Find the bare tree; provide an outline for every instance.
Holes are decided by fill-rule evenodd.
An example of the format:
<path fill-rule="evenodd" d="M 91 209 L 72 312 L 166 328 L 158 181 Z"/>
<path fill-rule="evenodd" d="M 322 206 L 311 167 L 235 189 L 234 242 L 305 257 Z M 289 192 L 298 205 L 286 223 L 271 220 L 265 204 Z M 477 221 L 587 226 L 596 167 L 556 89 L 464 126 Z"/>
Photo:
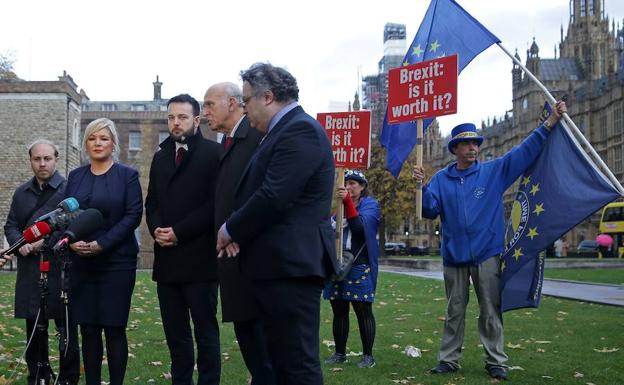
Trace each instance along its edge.
<path fill-rule="evenodd" d="M 15 61 L 16 61 L 14 51 L 8 51 L 4 53 L 0 53 L 0 80 L 14 80 L 18 78 L 13 70 Z"/>

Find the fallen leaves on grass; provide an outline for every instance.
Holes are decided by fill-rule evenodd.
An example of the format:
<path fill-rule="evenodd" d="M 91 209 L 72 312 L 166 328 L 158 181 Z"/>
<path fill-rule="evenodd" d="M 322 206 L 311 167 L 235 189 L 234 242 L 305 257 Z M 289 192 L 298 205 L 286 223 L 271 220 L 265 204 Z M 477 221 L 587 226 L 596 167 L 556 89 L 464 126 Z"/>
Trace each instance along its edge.
<path fill-rule="evenodd" d="M 616 347 L 611 348 L 603 347 L 602 349 L 598 349 L 594 348 L 593 350 L 596 352 L 601 353 L 611 353 L 615 352 L 619 350 L 619 348 L 614 348 Z"/>

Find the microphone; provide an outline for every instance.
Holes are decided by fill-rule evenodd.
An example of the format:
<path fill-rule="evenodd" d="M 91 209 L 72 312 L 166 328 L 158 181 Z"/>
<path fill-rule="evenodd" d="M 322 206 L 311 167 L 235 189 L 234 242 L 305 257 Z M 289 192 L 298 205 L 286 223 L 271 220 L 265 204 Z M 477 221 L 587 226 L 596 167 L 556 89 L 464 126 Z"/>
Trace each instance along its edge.
<path fill-rule="evenodd" d="M 49 223 L 55 221 L 59 215 L 76 211 L 80 207 L 78 202 L 74 197 L 70 197 L 65 199 L 58 204 L 56 209 L 52 211 L 41 216 L 34 221 L 35 222 L 45 221 Z M 52 223 L 52 227 L 56 227 L 53 225 Z"/>
<path fill-rule="evenodd" d="M 45 221 L 51 226 L 53 230 L 57 231 L 64 230 L 81 214 L 84 210 L 79 209 L 71 212 L 64 212 L 54 216 L 50 217 Z"/>
<path fill-rule="evenodd" d="M 82 240 L 101 228 L 104 224 L 104 220 L 102 214 L 97 209 L 89 208 L 89 209 L 82 211 L 69 225 L 63 234 L 63 236 L 55 245 L 52 250 L 55 252 L 66 248 L 71 243 Z"/>
<path fill-rule="evenodd" d="M 37 222 L 28 228 L 22 233 L 22 237 L 13 245 L 7 249 L 0 253 L 0 257 L 1 257 L 7 254 L 12 254 L 16 250 L 28 243 L 36 242 L 52 232 L 53 230 L 48 223 L 43 221 L 41 222 Z"/>

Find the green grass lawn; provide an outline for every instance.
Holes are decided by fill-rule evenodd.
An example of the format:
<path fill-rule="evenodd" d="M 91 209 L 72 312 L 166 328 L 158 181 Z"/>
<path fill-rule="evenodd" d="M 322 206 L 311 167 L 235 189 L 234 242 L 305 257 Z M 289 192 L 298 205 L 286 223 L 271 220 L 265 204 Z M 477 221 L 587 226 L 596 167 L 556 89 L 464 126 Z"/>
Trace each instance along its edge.
<path fill-rule="evenodd" d="M 608 269 L 604 268 L 600 269 L 547 269 L 545 271 L 545 278 L 563 279 L 587 282 L 602 283 L 624 285 L 624 269 L 620 268 L 612 268 Z"/>
<path fill-rule="evenodd" d="M 374 306 L 377 323 L 377 335 L 374 352 L 378 365 L 371 369 L 357 369 L 358 358 L 352 356 L 349 363 L 341 366 L 324 366 L 325 383 L 329 385 L 348 384 L 456 384 L 479 385 L 492 383 L 483 369 L 483 353 L 476 331 L 478 309 L 474 293 L 468 310 L 464 350 L 463 369 L 452 375 L 433 376 L 427 373 L 428 369 L 436 364 L 436 356 L 443 324 L 445 301 L 442 282 L 387 273 L 381 273 L 377 301 Z M 506 351 L 509 356 L 510 376 L 513 384 L 588 384 L 603 385 L 624 384 L 624 309 L 545 297 L 539 309 L 524 309 L 505 314 L 506 338 Z M 128 330 L 130 355 L 125 384 L 168 384 L 169 357 L 162 330 L 154 284 L 149 280 L 149 273 L 139 273 Z M 14 274 L 2 273 L 0 279 L 0 327 L 0 376 L 8 376 L 22 353 L 24 345 L 24 321 L 12 319 Z M 230 324 L 221 326 L 222 358 L 222 385 L 241 385 L 246 383 L 247 375 Z M 331 355 L 331 309 L 324 302 L 321 317 L 321 359 Z M 352 331 L 348 346 L 352 352 L 362 351 L 354 315 L 351 320 Z M 409 358 L 403 352 L 408 344 L 420 348 L 423 353 L 421 358 Z M 21 364 L 14 384 L 25 384 L 25 367 Z M 56 369 L 59 362 L 55 359 L 52 363 Z"/>

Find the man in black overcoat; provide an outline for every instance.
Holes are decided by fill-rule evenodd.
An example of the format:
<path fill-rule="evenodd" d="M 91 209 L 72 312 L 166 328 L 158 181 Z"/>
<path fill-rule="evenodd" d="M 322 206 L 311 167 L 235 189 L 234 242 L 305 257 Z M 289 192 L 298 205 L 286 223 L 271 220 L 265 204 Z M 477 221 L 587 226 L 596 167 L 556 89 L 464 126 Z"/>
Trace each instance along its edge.
<path fill-rule="evenodd" d="M 241 175 L 262 137 L 261 133 L 250 126 L 249 121 L 244 114 L 242 103 L 242 90 L 235 84 L 227 82 L 213 85 L 205 92 L 203 111 L 209 127 L 214 131 L 221 133 L 223 137 L 222 143 L 224 150 L 220 163 L 215 196 L 215 232 L 233 212 L 234 191 Z M 272 385 L 275 381 L 273 371 L 268 356 L 265 337 L 259 321 L 258 307 L 255 303 L 249 278 L 241 274 L 238 256 L 230 258 L 220 258 L 217 262 L 219 278 L 222 318 L 224 322 L 233 322 L 235 334 L 245 363 L 252 376 L 251 385 Z"/>
<path fill-rule="evenodd" d="M 54 239 L 53 235 L 48 239 L 42 239 L 36 242 L 22 246 L 17 253 L 18 267 L 15 296 L 15 317 L 26 319 L 26 335 L 33 338 L 26 352 L 25 357 L 29 372 L 27 380 L 29 385 L 33 385 L 43 378 L 50 384 L 50 375 L 40 364 L 49 364 L 48 351 L 48 319 L 54 319 L 60 337 L 59 341 L 60 365 L 58 376 L 58 383 L 64 385 L 77 384 L 80 376 L 80 359 L 77 326 L 70 321 L 67 328 L 66 312 L 60 298 L 61 281 L 60 261 L 52 257 L 50 249 L 42 251 L 49 253 L 50 269 L 48 276 L 48 294 L 46 298 L 46 307 L 43 333 L 35 332 L 37 314 L 40 309 L 39 266 L 39 255 L 45 241 L 51 249 Z M 55 170 L 59 157 L 57 145 L 45 139 L 38 139 L 29 146 L 28 152 L 34 176 L 16 189 L 12 199 L 11 206 L 4 228 L 5 235 L 10 245 L 17 243 L 25 229 L 32 225 L 37 218 L 55 209 L 65 194 L 66 179 Z"/>
<path fill-rule="evenodd" d="M 195 360 L 193 337 L 197 346 L 198 385 L 217 385 L 220 379 L 220 348 L 218 324 L 216 316 L 218 282 L 214 244 L 214 196 L 218 166 L 223 149 L 217 143 L 204 138 L 199 128 L 200 116 L 200 104 L 189 95 L 181 94 L 168 100 L 168 125 L 170 136 L 160 144 L 160 150 L 155 153 L 151 164 L 149 185 L 145 204 L 147 225 L 155 240 L 154 253 L 153 279 L 156 283 L 163 326 L 171 358 L 172 384 L 177 385 L 192 385 Z M 194 327 L 194 334 L 191 330 L 191 319 Z"/>

